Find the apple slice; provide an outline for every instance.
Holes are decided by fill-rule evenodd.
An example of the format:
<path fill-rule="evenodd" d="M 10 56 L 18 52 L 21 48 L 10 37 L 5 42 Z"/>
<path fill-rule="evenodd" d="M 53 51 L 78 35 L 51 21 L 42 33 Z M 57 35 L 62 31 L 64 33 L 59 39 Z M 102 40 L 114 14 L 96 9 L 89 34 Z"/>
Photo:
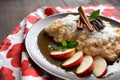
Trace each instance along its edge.
<path fill-rule="evenodd" d="M 96 56 L 94 59 L 94 65 L 93 74 L 97 77 L 99 78 L 103 76 L 107 73 L 107 63 L 105 59 L 100 56 Z"/>
<path fill-rule="evenodd" d="M 83 58 L 83 54 L 82 51 L 79 51 L 77 52 L 71 57 L 64 61 L 62 65 L 64 68 L 72 68 L 78 65 L 82 62 Z"/>
<path fill-rule="evenodd" d="M 71 48 L 73 49 L 68 49 L 64 51 L 52 51 L 50 54 L 51 56 L 57 59 L 63 59 L 71 57 L 75 52 L 75 48 Z"/>
<path fill-rule="evenodd" d="M 88 55 L 84 56 L 83 60 L 79 66 L 78 67 L 76 71 L 76 74 L 79 76 L 83 76 L 89 73 L 93 70 L 94 66 L 94 62 L 92 56 L 86 56 Z"/>

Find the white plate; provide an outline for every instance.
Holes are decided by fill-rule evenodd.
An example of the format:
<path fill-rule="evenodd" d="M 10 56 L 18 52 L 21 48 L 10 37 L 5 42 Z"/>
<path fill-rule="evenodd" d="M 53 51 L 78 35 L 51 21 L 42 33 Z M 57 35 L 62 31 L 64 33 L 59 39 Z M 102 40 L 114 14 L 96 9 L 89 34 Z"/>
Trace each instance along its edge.
<path fill-rule="evenodd" d="M 97 78 L 92 74 L 82 77 L 81 77 L 75 76 L 77 75 L 72 72 L 68 71 L 67 71 L 64 69 L 60 68 L 60 67 L 50 63 L 46 58 L 47 57 L 43 55 L 39 49 L 37 43 L 38 36 L 41 31 L 46 27 L 54 20 L 60 18 L 62 18 L 68 15 L 69 14 L 71 14 L 69 13 L 62 13 L 64 14 L 59 14 L 51 16 L 48 17 L 38 22 L 31 28 L 26 37 L 25 43 L 26 47 L 27 50 L 29 55 L 36 64 L 46 71 L 54 75 L 55 76 L 59 77 L 63 79 L 78 80 L 95 80 L 99 79 Z M 116 80 L 120 79 L 120 63 L 116 62 L 114 64 L 108 67 L 108 72 L 106 76 L 100 79 L 109 80 Z M 101 17 L 105 20 L 109 21 L 112 25 L 113 26 L 119 27 L 120 25 L 120 23 L 117 22 L 108 18 L 104 17 Z M 72 14 L 76 14 L 78 13 L 70 13 Z"/>

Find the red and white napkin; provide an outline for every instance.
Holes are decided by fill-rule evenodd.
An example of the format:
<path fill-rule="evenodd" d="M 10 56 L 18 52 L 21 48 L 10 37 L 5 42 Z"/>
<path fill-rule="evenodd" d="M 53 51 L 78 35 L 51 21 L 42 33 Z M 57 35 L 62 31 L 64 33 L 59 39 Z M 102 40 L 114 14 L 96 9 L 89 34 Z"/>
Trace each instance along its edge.
<path fill-rule="evenodd" d="M 58 80 L 59 78 L 54 77 L 50 75 L 50 74 L 46 72 L 34 63 L 30 58 L 25 48 L 25 44 L 24 43 L 26 35 L 29 30 L 34 24 L 42 19 L 43 19 L 48 16 L 60 13 L 75 12 L 77 12 L 77 8 L 79 7 L 43 7 L 45 8 L 40 8 L 35 11 L 31 13 L 18 24 L 13 31 L 9 34 L 7 38 L 6 37 L 2 43 L 1 42 L 0 49 L 0 80 Z M 100 4 L 102 5 L 98 5 L 86 6 L 84 7 L 85 11 L 85 12 L 89 13 L 95 10 L 100 9 L 101 13 L 101 15 L 108 17 L 117 21 L 120 22 L 120 10 L 119 12 L 116 8 L 109 4 L 103 4 L 105 5 Z"/>

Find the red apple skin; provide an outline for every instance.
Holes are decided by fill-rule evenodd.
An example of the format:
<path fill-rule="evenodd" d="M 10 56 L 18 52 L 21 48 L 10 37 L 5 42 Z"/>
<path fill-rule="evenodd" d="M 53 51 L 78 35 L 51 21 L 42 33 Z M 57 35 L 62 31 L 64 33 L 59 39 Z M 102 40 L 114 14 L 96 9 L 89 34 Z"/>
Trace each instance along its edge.
<path fill-rule="evenodd" d="M 103 57 L 103 61 L 104 60 L 106 64 L 105 63 L 105 68 L 103 72 L 99 75 L 95 75 L 97 78 L 101 78 L 102 77 L 107 73 L 108 69 L 107 63 L 105 59 Z M 93 69 L 93 73 L 94 75 L 94 70 Z M 99 55 L 98 57 L 100 57 Z M 101 58 L 102 58 L 102 57 L 101 56 Z M 94 65 L 94 67 L 95 67 L 95 66 Z"/>
<path fill-rule="evenodd" d="M 76 61 L 66 65 L 62 64 L 63 67 L 66 68 L 73 68 L 77 66 L 82 62 L 83 58 L 83 52 L 80 57 L 78 57 L 80 58 L 76 60 Z M 76 54 L 76 53 L 75 52 L 75 54 Z M 73 56 L 74 56 L 74 55 L 73 54 Z"/>
<path fill-rule="evenodd" d="M 101 75 L 95 77 L 100 78 L 102 77 L 107 73 L 108 69 L 107 66 L 105 70 Z"/>
<path fill-rule="evenodd" d="M 94 61 L 89 68 L 82 72 L 81 73 L 77 73 L 78 76 L 84 76 L 90 73 L 90 71 L 91 73 L 94 67 Z"/>
<path fill-rule="evenodd" d="M 92 56 L 91 59 L 92 57 L 92 62 L 90 66 L 85 70 L 84 71 L 79 73 L 79 72 L 76 71 L 76 74 L 79 76 L 83 76 L 88 74 L 93 71 L 94 67 L 94 62 Z M 80 63 L 80 65 L 81 65 L 81 64 Z"/>
<path fill-rule="evenodd" d="M 50 54 L 51 56 L 57 59 L 65 59 L 71 57 L 75 52 L 75 48 L 71 48 L 73 49 L 68 49 L 70 50 L 66 52 L 64 51 L 52 51 Z M 58 54 L 53 54 L 56 52 L 61 52 Z"/>

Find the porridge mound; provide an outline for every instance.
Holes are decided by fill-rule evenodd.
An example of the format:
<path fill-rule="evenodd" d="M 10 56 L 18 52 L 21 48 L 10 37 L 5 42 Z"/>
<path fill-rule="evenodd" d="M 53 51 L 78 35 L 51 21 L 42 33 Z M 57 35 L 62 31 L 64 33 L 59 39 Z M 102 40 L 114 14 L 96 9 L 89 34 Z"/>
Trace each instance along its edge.
<path fill-rule="evenodd" d="M 103 20 L 103 24 L 104 23 L 106 27 L 103 27 L 105 28 L 99 31 L 94 30 L 93 32 L 89 32 L 85 27 L 83 30 L 78 30 L 77 27 L 77 21 L 79 17 L 78 15 L 74 16 L 76 15 L 69 15 L 63 18 L 59 19 L 58 19 L 52 22 L 49 26 L 44 29 L 45 31 L 46 32 L 47 32 L 49 36 L 53 37 L 54 41 L 58 43 L 59 43 L 63 40 L 70 41 L 74 40 L 78 41 L 78 47 L 77 45 L 76 50 L 81 50 L 84 54 L 85 55 L 90 55 L 94 57 L 95 56 L 99 55 L 103 57 L 107 60 L 112 62 L 116 60 L 120 54 L 120 28 L 114 27 L 111 26 L 109 22 Z"/>

